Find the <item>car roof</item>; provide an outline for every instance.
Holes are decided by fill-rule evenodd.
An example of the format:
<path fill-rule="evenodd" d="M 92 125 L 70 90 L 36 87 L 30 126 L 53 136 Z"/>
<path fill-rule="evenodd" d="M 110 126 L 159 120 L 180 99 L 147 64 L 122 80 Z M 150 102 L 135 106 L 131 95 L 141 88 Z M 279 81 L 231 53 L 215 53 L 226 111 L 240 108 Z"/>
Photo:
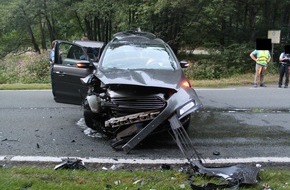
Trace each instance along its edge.
<path fill-rule="evenodd" d="M 74 43 L 84 47 L 100 48 L 102 48 L 104 46 L 104 42 L 96 41 L 87 41 L 81 40 L 77 40 L 72 42 Z"/>
<path fill-rule="evenodd" d="M 159 38 L 155 37 L 157 36 L 149 32 L 131 31 L 131 30 L 129 31 L 121 32 L 114 34 L 113 38 L 111 42 L 115 43 L 116 42 L 123 42 L 142 43 L 159 44 L 164 44 L 165 42 Z"/>

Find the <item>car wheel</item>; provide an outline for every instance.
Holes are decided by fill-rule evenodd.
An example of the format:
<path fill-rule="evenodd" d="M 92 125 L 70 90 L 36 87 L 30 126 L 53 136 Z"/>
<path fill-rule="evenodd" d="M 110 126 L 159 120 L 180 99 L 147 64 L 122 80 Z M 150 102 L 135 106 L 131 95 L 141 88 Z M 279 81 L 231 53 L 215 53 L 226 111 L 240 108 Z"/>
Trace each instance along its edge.
<path fill-rule="evenodd" d="M 91 111 L 87 102 L 87 100 L 85 100 L 84 105 L 84 112 L 83 116 L 84 116 L 85 123 L 87 126 L 88 127 L 100 133 L 105 134 L 105 133 L 102 128 L 103 128 L 104 124 L 105 123 L 101 121 L 103 120 L 99 117 L 99 114 L 94 113 Z"/>
<path fill-rule="evenodd" d="M 96 114 L 93 113 L 89 110 L 85 110 L 84 113 L 84 117 L 85 123 L 87 126 L 88 127 L 94 130 L 100 131 L 98 130 L 100 130 L 99 125 L 96 125 L 97 122 L 95 118 L 96 116 L 97 118 Z"/>

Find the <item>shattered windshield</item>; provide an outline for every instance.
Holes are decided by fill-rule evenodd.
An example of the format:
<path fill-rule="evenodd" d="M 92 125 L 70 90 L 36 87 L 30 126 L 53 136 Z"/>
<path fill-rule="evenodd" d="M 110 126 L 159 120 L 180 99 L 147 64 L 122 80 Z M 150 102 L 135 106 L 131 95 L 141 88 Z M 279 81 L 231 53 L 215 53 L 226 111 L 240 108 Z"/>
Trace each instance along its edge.
<path fill-rule="evenodd" d="M 102 68 L 105 69 L 152 69 L 169 70 L 173 70 L 177 68 L 176 62 L 169 52 L 168 52 L 164 46 L 158 45 L 151 45 L 149 46 L 145 44 L 140 45 L 132 44 L 114 44 L 108 48 L 105 53 L 102 63 Z"/>

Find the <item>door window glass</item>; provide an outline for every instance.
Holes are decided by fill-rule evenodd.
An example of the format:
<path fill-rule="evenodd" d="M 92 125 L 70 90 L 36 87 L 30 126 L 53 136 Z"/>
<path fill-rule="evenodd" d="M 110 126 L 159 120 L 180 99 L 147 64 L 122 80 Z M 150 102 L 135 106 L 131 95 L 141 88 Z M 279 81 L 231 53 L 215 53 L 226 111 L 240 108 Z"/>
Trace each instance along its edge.
<path fill-rule="evenodd" d="M 73 66 L 76 64 L 76 60 L 87 60 L 87 57 L 84 52 L 82 48 L 78 46 L 70 44 L 65 43 L 61 43 L 59 47 L 59 55 L 60 59 L 59 63 L 63 65 L 72 66 Z"/>

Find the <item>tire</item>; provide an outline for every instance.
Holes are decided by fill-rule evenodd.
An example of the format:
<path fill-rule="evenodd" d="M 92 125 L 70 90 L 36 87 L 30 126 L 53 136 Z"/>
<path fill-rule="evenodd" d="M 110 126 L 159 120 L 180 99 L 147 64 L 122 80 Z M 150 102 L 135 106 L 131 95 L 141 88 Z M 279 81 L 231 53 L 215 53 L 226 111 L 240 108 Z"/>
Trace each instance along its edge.
<path fill-rule="evenodd" d="M 83 103 L 84 108 L 84 112 L 83 114 L 85 122 L 85 123 L 87 126 L 88 127 L 98 132 L 98 133 L 105 134 L 104 130 L 103 132 L 104 122 L 102 122 L 102 118 L 96 113 L 94 113 L 91 111 L 89 106 L 87 100 L 84 100 L 84 105 Z"/>
<path fill-rule="evenodd" d="M 93 113 L 89 110 L 85 110 L 84 112 L 84 116 L 85 122 L 87 126 L 88 127 L 100 133 L 104 133 L 102 129 L 102 127 L 101 122 L 96 119 L 97 117 L 98 119 L 98 114 Z"/>

